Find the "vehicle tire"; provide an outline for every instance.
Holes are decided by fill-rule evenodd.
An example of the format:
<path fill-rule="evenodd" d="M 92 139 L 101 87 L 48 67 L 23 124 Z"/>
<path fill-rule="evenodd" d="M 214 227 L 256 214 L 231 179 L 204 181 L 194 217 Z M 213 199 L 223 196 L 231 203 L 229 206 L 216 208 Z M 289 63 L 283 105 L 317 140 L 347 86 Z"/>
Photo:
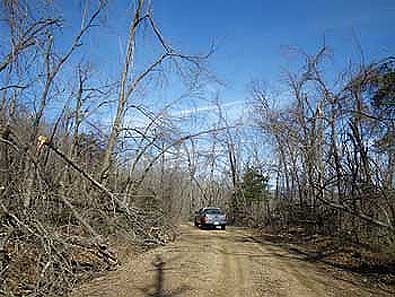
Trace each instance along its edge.
<path fill-rule="evenodd" d="M 226 228 L 226 226 L 225 225 L 221 225 L 221 230 L 225 230 Z"/>

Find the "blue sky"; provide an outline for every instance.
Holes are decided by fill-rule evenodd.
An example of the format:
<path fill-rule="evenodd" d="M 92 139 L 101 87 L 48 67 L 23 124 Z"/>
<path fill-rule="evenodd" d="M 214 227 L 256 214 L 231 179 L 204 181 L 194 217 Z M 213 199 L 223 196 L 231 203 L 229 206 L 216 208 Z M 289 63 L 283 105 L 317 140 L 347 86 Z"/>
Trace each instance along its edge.
<path fill-rule="evenodd" d="M 343 69 L 350 58 L 359 61 L 358 43 L 362 46 L 366 60 L 374 59 L 395 54 L 395 0 L 300 0 L 296 1 L 240 0 L 153 0 L 154 15 L 162 31 L 169 41 L 178 48 L 190 53 L 205 52 L 214 39 L 218 47 L 210 62 L 210 67 L 225 83 L 225 87 L 220 88 L 220 96 L 224 103 L 243 100 L 248 96 L 248 85 L 251 80 L 258 79 L 266 81 L 269 85 L 276 86 L 280 80 L 283 69 L 293 68 L 296 57 L 289 56 L 288 46 L 295 46 L 312 53 L 323 43 L 324 38 L 333 52 L 332 69 Z M 122 59 L 122 49 L 125 45 L 131 13 L 130 1 L 111 1 L 105 18 L 104 27 L 93 33 L 86 42 L 88 49 L 85 54 L 96 61 L 96 66 L 104 76 L 116 78 L 120 70 Z M 78 8 L 81 2 L 72 0 L 62 4 L 65 17 L 78 25 Z M 140 58 L 143 60 L 154 55 L 150 37 L 142 36 Z M 203 103 L 201 109 L 207 109 Z M 172 90 L 168 90 L 168 94 L 172 94 Z"/>
<path fill-rule="evenodd" d="M 232 90 L 229 95 L 243 96 L 249 81 L 257 78 L 272 82 L 279 80 L 282 67 L 288 67 L 289 62 L 284 56 L 287 46 L 296 46 L 313 53 L 322 43 L 325 37 L 327 43 L 333 50 L 337 67 L 341 67 L 351 57 L 357 55 L 357 42 L 361 44 L 368 59 L 395 53 L 395 0 L 318 0 L 278 1 L 256 0 L 244 1 L 238 0 L 169 1 L 156 1 L 155 14 L 167 35 L 188 50 L 202 49 L 209 44 L 210 39 L 217 40 L 219 48 L 212 60 L 213 68 L 228 84 Z"/>

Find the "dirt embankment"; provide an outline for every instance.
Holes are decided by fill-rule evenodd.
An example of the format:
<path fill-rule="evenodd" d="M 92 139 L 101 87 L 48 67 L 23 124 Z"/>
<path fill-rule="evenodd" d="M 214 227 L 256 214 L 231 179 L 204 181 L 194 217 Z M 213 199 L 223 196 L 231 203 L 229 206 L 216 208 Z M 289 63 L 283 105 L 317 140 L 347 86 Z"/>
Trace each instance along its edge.
<path fill-rule="evenodd" d="M 348 273 L 334 270 L 324 265 L 304 261 L 300 256 L 290 253 L 285 249 L 268 243 L 262 244 L 254 240 L 246 229 L 236 228 L 229 228 L 225 231 L 215 230 L 200 230 L 188 225 L 180 226 L 182 236 L 179 240 L 167 246 L 153 250 L 130 259 L 121 269 L 89 283 L 74 292 L 74 297 L 85 296 L 188 296 L 287 296 L 299 297 L 318 296 L 392 296 L 390 292 L 362 285 Z"/>

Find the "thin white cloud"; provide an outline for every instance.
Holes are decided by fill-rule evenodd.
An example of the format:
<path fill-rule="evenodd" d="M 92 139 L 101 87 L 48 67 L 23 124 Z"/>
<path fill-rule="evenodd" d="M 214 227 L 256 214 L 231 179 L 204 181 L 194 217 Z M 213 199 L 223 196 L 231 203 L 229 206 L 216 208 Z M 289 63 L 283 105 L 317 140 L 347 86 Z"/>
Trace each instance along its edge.
<path fill-rule="evenodd" d="M 171 115 L 174 116 L 186 116 L 194 114 L 212 111 L 218 109 L 218 105 L 216 104 L 212 104 L 210 105 L 193 108 L 186 109 L 178 111 L 172 112 Z M 238 101 L 227 102 L 229 103 L 220 104 L 221 108 L 227 108 L 232 107 L 236 105 L 241 105 L 245 101 L 240 100 L 236 100 Z"/>

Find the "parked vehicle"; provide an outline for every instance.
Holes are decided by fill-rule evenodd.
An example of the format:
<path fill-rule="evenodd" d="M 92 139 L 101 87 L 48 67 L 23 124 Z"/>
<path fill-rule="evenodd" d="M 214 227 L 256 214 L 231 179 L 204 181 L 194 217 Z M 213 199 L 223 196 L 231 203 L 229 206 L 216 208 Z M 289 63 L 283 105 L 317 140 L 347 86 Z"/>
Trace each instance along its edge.
<path fill-rule="evenodd" d="M 222 212 L 220 208 L 215 208 L 209 207 L 211 208 L 203 208 L 198 211 L 195 212 L 194 225 L 201 228 L 206 227 L 221 227 L 222 230 L 225 230 L 227 222 L 226 217 L 226 215 Z"/>

